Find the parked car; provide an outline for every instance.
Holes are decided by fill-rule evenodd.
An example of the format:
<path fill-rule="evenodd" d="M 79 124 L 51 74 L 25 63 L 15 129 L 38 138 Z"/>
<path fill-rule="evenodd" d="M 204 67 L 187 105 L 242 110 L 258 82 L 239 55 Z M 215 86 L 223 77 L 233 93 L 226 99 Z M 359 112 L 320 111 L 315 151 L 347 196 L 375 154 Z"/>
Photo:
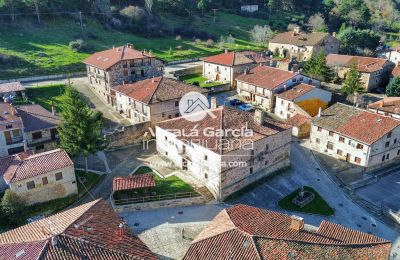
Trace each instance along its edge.
<path fill-rule="evenodd" d="M 239 109 L 243 111 L 251 111 L 255 108 L 250 104 L 243 104 L 239 106 Z"/>
<path fill-rule="evenodd" d="M 233 99 L 231 100 L 230 101 L 230 105 L 235 106 L 237 106 L 243 104 L 243 102 L 241 100 L 237 99 Z"/>

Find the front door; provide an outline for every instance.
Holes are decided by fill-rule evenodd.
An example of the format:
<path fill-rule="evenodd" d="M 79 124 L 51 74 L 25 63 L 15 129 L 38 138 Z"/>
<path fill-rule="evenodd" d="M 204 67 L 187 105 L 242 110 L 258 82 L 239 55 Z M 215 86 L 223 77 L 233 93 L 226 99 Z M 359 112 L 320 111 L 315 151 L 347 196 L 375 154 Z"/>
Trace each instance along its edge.
<path fill-rule="evenodd" d="M 350 162 L 350 157 L 351 157 L 349 153 L 347 153 L 346 157 L 346 161 L 349 162 Z"/>
<path fill-rule="evenodd" d="M 188 170 L 187 164 L 187 160 L 183 158 L 182 159 L 182 170 L 186 170 L 184 171 Z"/>
<path fill-rule="evenodd" d="M 219 81 L 220 79 L 220 75 L 218 74 L 217 73 L 215 81 Z"/>

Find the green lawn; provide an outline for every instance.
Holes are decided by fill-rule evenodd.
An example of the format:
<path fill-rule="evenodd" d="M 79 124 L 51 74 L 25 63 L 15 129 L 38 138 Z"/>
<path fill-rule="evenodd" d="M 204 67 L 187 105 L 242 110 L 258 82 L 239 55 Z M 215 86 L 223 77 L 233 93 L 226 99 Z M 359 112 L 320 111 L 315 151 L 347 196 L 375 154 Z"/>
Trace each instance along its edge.
<path fill-rule="evenodd" d="M 283 209 L 291 211 L 295 211 L 307 213 L 316 214 L 327 216 L 330 216 L 334 214 L 334 209 L 331 208 L 325 201 L 313 188 L 305 186 L 303 191 L 309 191 L 314 193 L 315 197 L 313 201 L 304 207 L 302 208 L 292 203 L 292 201 L 299 193 L 299 189 L 298 189 L 287 196 L 278 202 L 278 205 Z"/>
<path fill-rule="evenodd" d="M 19 104 L 31 103 L 38 104 L 42 106 L 50 112 L 53 101 L 57 111 L 58 112 L 62 111 L 60 105 L 63 101 L 63 97 L 62 96 L 64 92 L 65 88 L 65 84 L 52 84 L 54 85 L 36 86 L 38 87 L 27 88 L 26 91 L 28 102 L 18 100 L 14 103 Z"/>
<path fill-rule="evenodd" d="M 208 79 L 199 74 L 188 74 L 190 75 L 181 76 L 180 79 L 181 80 L 189 84 L 192 84 L 196 82 L 198 83 L 200 87 L 204 88 L 208 88 L 220 85 L 223 83 L 217 82 L 205 83 Z"/>
<path fill-rule="evenodd" d="M 144 166 L 139 168 L 134 174 L 139 174 L 150 173 L 154 175 L 156 186 L 148 191 L 142 190 L 119 191 L 114 193 L 114 200 L 118 200 L 122 198 L 139 198 L 151 195 L 149 193 L 155 192 L 156 195 L 169 195 L 177 193 L 182 193 L 195 192 L 194 188 L 183 181 L 179 178 L 175 176 L 171 176 L 166 178 L 162 178 L 152 171 L 152 169 Z"/>
<path fill-rule="evenodd" d="M 129 43 L 140 49 L 150 50 L 158 57 L 168 61 L 199 57 L 216 54 L 223 51 L 217 46 L 206 46 L 205 42 L 197 43 L 192 39 L 176 39 L 176 35 L 154 38 L 146 37 L 110 29 L 106 30 L 98 21 L 87 17 L 84 31 L 91 33 L 85 41 L 93 49 L 89 52 L 79 53 L 70 50 L 68 46 L 69 42 L 82 37 L 80 26 L 74 23 L 73 19 L 58 17 L 55 19 L 43 20 L 43 25 L 37 28 L 31 20 L 20 20 L 18 25 L 11 28 L 6 26 L 0 27 L 0 55 L 12 56 L 0 62 L 0 79 L 67 73 L 84 71 L 83 60 L 94 52 Z M 210 13 L 203 16 L 194 15 L 188 18 L 162 14 L 161 19 L 166 28 L 170 31 L 177 27 L 185 27 L 189 26 L 197 30 L 206 32 L 218 40 L 222 36 L 227 37 L 230 33 L 235 39 L 235 43 L 226 43 L 225 48 L 240 50 L 248 49 L 259 50 L 265 47 L 251 42 L 249 31 L 256 25 L 265 25 L 269 23 L 276 29 L 284 30 L 288 23 L 304 19 L 304 17 L 294 14 L 277 15 L 272 17 L 271 20 L 251 18 L 218 11 L 215 24 L 213 21 L 213 17 Z"/>

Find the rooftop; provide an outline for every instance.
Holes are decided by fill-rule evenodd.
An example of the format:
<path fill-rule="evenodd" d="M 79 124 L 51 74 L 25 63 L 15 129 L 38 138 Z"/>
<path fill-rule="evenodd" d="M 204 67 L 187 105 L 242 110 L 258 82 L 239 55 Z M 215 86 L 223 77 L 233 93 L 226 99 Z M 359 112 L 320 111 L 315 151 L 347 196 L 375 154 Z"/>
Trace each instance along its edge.
<path fill-rule="evenodd" d="M 400 97 L 389 97 L 385 98 L 376 102 L 372 103 L 368 105 L 368 108 L 372 109 L 376 109 L 376 110 L 394 114 L 400 115 Z"/>
<path fill-rule="evenodd" d="M 25 91 L 25 89 L 20 82 L 9 82 L 11 83 L 6 83 L 0 84 L 0 94 L 12 92 Z"/>
<path fill-rule="evenodd" d="M 201 59 L 206 62 L 213 63 L 221 65 L 230 66 L 242 65 L 247 64 L 265 62 L 270 60 L 272 59 L 268 57 L 263 53 L 252 51 L 245 51 L 239 52 L 234 51 L 230 52 L 227 52 L 220 54 L 203 58 Z"/>
<path fill-rule="evenodd" d="M 299 74 L 267 66 L 257 66 L 249 71 L 247 74 L 245 73 L 238 76 L 236 80 L 244 82 L 264 88 L 271 90 L 288 81 Z"/>
<path fill-rule="evenodd" d="M 337 103 L 323 111 L 320 117 L 315 117 L 312 119 L 312 123 L 327 130 L 335 132 L 356 140 L 362 143 L 370 145 L 377 141 L 397 127 L 400 126 L 400 121 L 389 117 L 380 115 L 357 108 L 340 103 Z"/>
<path fill-rule="evenodd" d="M 50 112 L 41 106 L 35 104 L 33 105 L 25 105 L 17 107 L 18 114 L 21 118 L 23 122 L 24 128 L 25 131 L 29 132 L 47 129 L 58 127 L 61 123 L 61 119 L 58 115 L 54 115 Z"/>
<path fill-rule="evenodd" d="M 120 229 L 119 225 L 124 222 L 104 200 L 96 200 L 48 217 L 0 234 L 0 249 L 3 255 L 13 256 L 9 259 L 109 259 L 157 259 L 142 241 L 133 234 L 129 228 L 125 225 Z"/>
<path fill-rule="evenodd" d="M 291 125 L 296 127 L 300 127 L 306 123 L 310 123 L 311 121 L 311 116 L 306 116 L 301 114 L 297 114 L 287 119 L 287 123 Z"/>
<path fill-rule="evenodd" d="M 184 258 L 186 260 L 195 259 L 199 260 L 206 259 L 211 255 L 216 259 L 229 259 L 233 256 L 237 259 L 286 259 L 292 255 L 300 259 L 322 259 L 329 255 L 330 259 L 386 259 L 390 254 L 391 242 L 381 238 L 323 220 L 319 227 L 315 227 L 305 224 L 303 219 L 246 205 L 236 205 L 220 212 L 214 219 L 208 227 L 204 229 L 192 243 Z"/>
<path fill-rule="evenodd" d="M 150 174 L 139 174 L 141 175 L 137 175 L 125 177 L 115 177 L 113 180 L 113 191 L 131 190 L 136 189 L 155 187 L 155 182 L 154 177 Z"/>
<path fill-rule="evenodd" d="M 0 131 L 3 131 L 9 129 L 18 128 L 22 128 L 23 124 L 21 118 L 18 116 L 17 111 L 11 104 L 5 103 L 1 103 L 0 101 Z"/>
<path fill-rule="evenodd" d="M 199 134 L 193 137 L 189 136 L 179 136 L 178 138 L 187 142 L 192 142 L 204 147 L 218 154 L 224 154 L 241 148 L 247 144 L 248 145 L 250 141 L 254 142 L 286 130 L 291 128 L 290 125 L 276 121 L 272 119 L 266 118 L 262 125 L 256 122 L 252 113 L 240 111 L 229 107 L 222 106 L 208 111 L 215 116 L 207 115 L 202 121 L 192 122 L 183 117 L 175 118 L 158 123 L 157 126 L 165 130 L 175 133 L 178 131 L 184 133 L 190 133 L 191 130 L 195 130 Z M 238 130 L 244 132 L 248 132 L 240 135 L 240 137 L 228 134 L 234 130 Z M 227 134 L 209 134 L 208 130 L 215 132 L 223 132 Z"/>
<path fill-rule="evenodd" d="M 14 155 L 9 156 L 0 158 L 0 176 L 3 176 L 4 180 L 8 183 L 13 183 L 40 175 L 45 174 L 52 171 L 64 168 L 69 166 L 73 166 L 73 163 L 68 155 L 65 151 L 60 149 L 50 151 L 36 154 L 33 155 L 25 152 Z"/>
<path fill-rule="evenodd" d="M 285 100 L 292 101 L 315 89 L 315 87 L 311 85 L 305 84 L 299 84 L 278 94 L 276 95 L 280 98 Z"/>
<path fill-rule="evenodd" d="M 148 58 L 152 58 L 154 57 L 151 53 L 137 50 L 131 45 L 129 44 L 124 46 L 114 47 L 111 49 L 95 53 L 88 57 L 84 62 L 85 64 L 93 66 L 101 69 L 106 70 L 121 61 L 128 60 L 141 59 Z"/>
<path fill-rule="evenodd" d="M 356 64 L 357 68 L 359 72 L 370 73 L 383 69 L 383 67 L 390 62 L 386 59 L 382 58 L 378 58 L 358 56 L 343 55 L 335 54 L 328 54 L 326 57 L 327 65 L 330 66 L 335 66 L 350 67 L 353 65 L 351 64 Z"/>
<path fill-rule="evenodd" d="M 316 32 L 306 33 L 302 32 L 296 33 L 293 31 L 290 31 L 286 32 L 280 33 L 270 40 L 270 43 L 289 44 L 299 46 L 313 46 L 319 44 L 325 37 L 329 35 L 328 33 L 320 32 Z"/>
<path fill-rule="evenodd" d="M 190 92 L 207 92 L 205 89 L 199 88 L 174 79 L 163 77 L 155 77 L 157 78 L 148 79 L 129 84 L 120 85 L 113 88 L 116 92 L 121 93 L 133 99 L 141 102 L 147 104 L 157 103 L 170 100 L 179 99 L 186 94 Z"/>

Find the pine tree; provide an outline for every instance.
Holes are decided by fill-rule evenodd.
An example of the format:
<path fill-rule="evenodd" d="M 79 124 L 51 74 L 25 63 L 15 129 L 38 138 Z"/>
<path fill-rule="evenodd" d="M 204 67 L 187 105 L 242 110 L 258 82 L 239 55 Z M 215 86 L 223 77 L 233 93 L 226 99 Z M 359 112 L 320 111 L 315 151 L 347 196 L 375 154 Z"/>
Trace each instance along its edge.
<path fill-rule="evenodd" d="M 342 87 L 341 91 L 344 93 L 348 94 L 348 95 L 356 93 L 362 93 L 364 92 L 364 88 L 363 83 L 361 79 L 361 74 L 358 72 L 356 63 L 353 63 L 346 75 L 346 78 Z"/>
<path fill-rule="evenodd" d="M 400 77 L 396 77 L 391 80 L 386 89 L 386 95 L 390 97 L 400 97 Z"/>
<path fill-rule="evenodd" d="M 60 147 L 64 149 L 72 156 L 83 155 L 85 160 L 85 170 L 88 171 L 88 164 L 87 160 L 89 155 L 94 153 L 100 150 L 104 144 L 104 139 L 101 134 L 102 126 L 102 113 L 92 111 L 85 103 L 80 93 L 72 87 L 70 83 L 69 83 L 63 96 L 63 102 L 61 105 L 62 110 L 61 115 L 61 125 L 59 129 Z"/>
<path fill-rule="evenodd" d="M 326 64 L 326 59 L 325 55 L 322 51 L 317 55 L 319 56 L 312 55 L 310 59 L 306 62 L 303 68 L 303 73 L 308 76 L 315 79 L 326 82 L 330 82 L 332 81 L 334 77 L 334 73 L 332 69 Z"/>

